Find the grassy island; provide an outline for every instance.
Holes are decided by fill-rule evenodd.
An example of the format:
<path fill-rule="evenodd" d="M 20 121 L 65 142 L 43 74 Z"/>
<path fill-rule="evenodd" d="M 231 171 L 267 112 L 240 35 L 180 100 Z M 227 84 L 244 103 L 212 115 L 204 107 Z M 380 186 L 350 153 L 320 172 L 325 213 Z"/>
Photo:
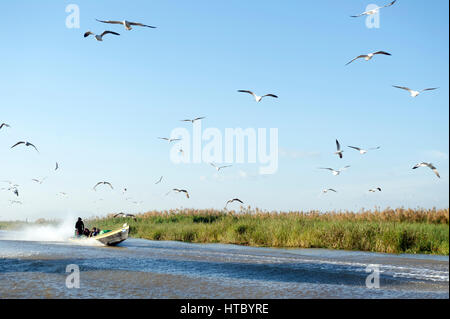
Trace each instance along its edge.
<path fill-rule="evenodd" d="M 165 211 L 153 211 L 137 215 L 133 218 L 114 218 L 112 214 L 104 218 L 92 218 L 86 223 L 90 226 L 97 226 L 103 229 L 112 229 L 120 226 L 126 222 L 130 225 L 130 236 L 153 240 L 168 240 L 198 243 L 219 243 L 269 247 L 298 248 L 321 248 L 393 253 L 432 254 L 449 255 L 449 209 L 393 209 L 353 212 L 331 212 L 321 213 L 316 211 L 306 212 L 268 212 L 242 208 L 240 212 L 230 211 L 181 209 Z"/>

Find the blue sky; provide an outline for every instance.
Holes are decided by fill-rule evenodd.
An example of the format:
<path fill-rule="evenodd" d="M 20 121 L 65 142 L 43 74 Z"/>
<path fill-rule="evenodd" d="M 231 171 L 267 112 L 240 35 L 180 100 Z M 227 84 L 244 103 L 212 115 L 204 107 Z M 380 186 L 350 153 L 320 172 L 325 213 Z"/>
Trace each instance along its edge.
<path fill-rule="evenodd" d="M 177 208 L 222 208 L 227 199 L 239 197 L 248 205 L 268 210 L 351 209 L 382 207 L 449 207 L 448 70 L 449 66 L 448 1 L 399 1 L 393 6 L 381 10 L 380 29 L 367 29 L 364 17 L 353 19 L 348 16 L 360 13 L 372 2 L 382 6 L 388 1 L 236 1 L 69 1 L 18 1 L 1 1 L 0 9 L 3 14 L 0 90 L 0 122 L 10 123 L 11 128 L 0 130 L 0 180 L 12 180 L 19 185 L 21 205 L 9 205 L 14 194 L 0 191 L 0 219 L 55 218 L 71 213 L 87 217 L 111 212 Z M 169 161 L 170 146 L 156 137 L 169 135 L 175 127 L 192 127 L 178 120 L 204 115 L 203 128 L 278 128 L 280 153 L 278 173 L 267 176 L 258 176 L 258 164 L 236 164 L 218 174 L 207 164 L 174 164 Z M 135 27 L 127 32 L 122 26 L 97 23 L 95 19 L 126 19 L 157 26 L 157 30 Z M 66 29 L 66 6 L 73 3 L 80 7 L 80 29 Z M 280 99 L 266 99 L 258 104 L 247 95 L 236 93 L 237 89 L 250 89 L 260 93 L 276 93 Z M 354 56 L 379 50 L 389 51 L 393 56 L 377 56 L 369 62 L 359 60 L 345 67 Z M 414 99 L 391 85 L 407 86 L 416 89 L 439 87 Z M 104 42 L 82 37 L 87 30 L 99 33 L 108 29 L 119 32 L 121 36 L 106 35 Z M 423 161 L 435 163 L 441 175 L 440 180 L 428 168 L 410 169 L 417 163 Z M 27 140 L 37 145 L 41 153 L 25 148 L 9 149 L 18 140 Z M 381 146 L 380 150 L 361 156 L 346 145 L 368 147 Z M 351 164 L 350 169 L 336 177 L 318 167 L 340 167 Z M 111 181 L 116 189 L 92 191 L 93 184 L 102 180 Z M 191 200 L 176 194 L 163 195 L 173 187 L 189 189 Z M 344 147 L 344 160 L 333 155 L 336 137 Z M 49 177 L 42 185 L 33 184 L 31 178 Z M 339 193 L 322 195 L 320 190 L 331 187 Z M 368 194 L 367 189 L 380 186 L 382 193 Z M 144 202 L 141 206 L 130 204 L 125 197 Z M 68 192 L 68 198 L 57 197 L 58 192 Z M 162 174 L 165 178 L 161 184 L 153 185 Z M 57 160 L 62 169 L 52 171 Z M 127 186 L 127 196 L 119 191 Z"/>

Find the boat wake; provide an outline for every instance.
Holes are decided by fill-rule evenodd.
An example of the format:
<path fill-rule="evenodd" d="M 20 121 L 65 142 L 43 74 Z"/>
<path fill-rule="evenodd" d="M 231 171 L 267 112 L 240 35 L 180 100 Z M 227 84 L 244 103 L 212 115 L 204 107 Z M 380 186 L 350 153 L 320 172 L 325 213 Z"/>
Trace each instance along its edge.
<path fill-rule="evenodd" d="M 74 236 L 74 218 L 70 217 L 58 224 L 52 225 L 42 225 L 36 224 L 24 226 L 18 229 L 11 231 L 3 232 L 0 239 L 5 240 L 27 241 L 46 242 L 67 242 L 70 237 Z"/>

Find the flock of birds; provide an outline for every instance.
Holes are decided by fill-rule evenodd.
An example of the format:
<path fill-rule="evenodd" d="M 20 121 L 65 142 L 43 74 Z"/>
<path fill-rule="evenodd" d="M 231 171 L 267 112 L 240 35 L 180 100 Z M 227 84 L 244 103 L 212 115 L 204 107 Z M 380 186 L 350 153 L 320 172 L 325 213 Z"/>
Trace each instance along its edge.
<path fill-rule="evenodd" d="M 128 20 L 119 21 L 115 21 L 111 20 L 105 21 L 99 20 L 97 19 L 98 22 L 109 24 L 120 24 L 124 26 L 126 30 L 130 31 L 131 29 L 132 31 L 132 26 L 137 26 L 151 28 L 155 28 L 157 27 L 146 25 L 141 23 L 126 21 Z M 105 34 L 110 34 L 114 35 L 119 36 L 120 34 L 116 32 L 107 30 L 100 34 L 95 34 L 89 30 L 83 34 L 85 38 L 91 35 L 93 35 L 96 40 L 99 41 L 103 41 L 103 36 L 107 35 Z"/>
<path fill-rule="evenodd" d="M 370 53 L 359 55 L 347 63 L 346 66 L 358 59 L 364 59 L 365 61 L 369 61 L 376 55 L 380 55 L 391 56 L 390 52 L 382 51 L 379 51 Z M 398 1 L 395 0 L 390 3 L 381 7 L 377 7 L 373 9 L 364 12 L 358 15 L 354 15 L 350 17 L 356 18 L 363 16 L 367 16 L 371 15 L 378 14 L 380 9 L 392 6 Z M 423 89 L 419 91 L 414 90 L 407 87 L 393 85 L 394 88 L 405 90 L 409 92 L 411 97 L 416 97 L 423 92 L 435 90 L 439 88 L 429 88 Z M 432 163 L 422 162 L 415 165 L 412 169 L 416 169 L 420 167 L 427 167 L 431 169 L 439 179 L 440 177 L 439 173 L 436 168 Z M 321 167 L 321 169 L 329 170 L 333 175 L 338 176 L 343 171 L 349 168 L 351 166 L 347 165 L 340 169 L 326 168 Z M 358 147 L 352 146 L 348 146 L 348 147 L 356 150 L 362 155 L 366 154 L 369 150 L 377 150 L 381 147 L 377 147 L 365 149 Z M 336 144 L 337 150 L 334 154 L 338 155 L 342 160 L 343 156 L 343 151 L 338 140 L 336 138 Z M 369 190 L 369 192 L 375 193 L 376 192 L 382 192 L 381 187 L 377 187 Z M 324 193 L 333 192 L 337 193 L 336 189 L 328 188 L 321 191 Z"/>
<path fill-rule="evenodd" d="M 111 20 L 95 20 L 101 23 L 108 24 L 123 25 L 128 32 L 135 26 L 155 29 L 156 27 L 136 22 L 132 22 L 125 20 L 121 21 Z M 360 55 L 345 64 L 348 65 L 356 60 L 361 59 L 369 61 L 377 55 L 391 56 L 391 54 L 385 51 L 379 51 Z M 98 41 L 103 41 L 103 37 L 109 34 L 119 36 L 119 33 L 110 30 L 106 30 L 100 34 L 96 34 L 90 31 L 84 33 L 85 39 L 91 35 Z M 278 98 L 278 96 L 272 93 L 259 96 L 251 90 L 239 90 L 236 92 L 252 95 L 256 102 L 261 102 L 264 97 Z M 395 0 L 390 3 L 381 7 L 377 7 L 373 9 L 351 17 L 355 18 L 377 14 L 380 9 L 392 6 L 398 1 Z M 412 97 L 416 97 L 423 92 L 435 90 L 438 88 L 428 88 L 418 91 L 406 87 L 394 85 L 393 87 L 408 91 Z M 13 192 L 13 194 L 19 197 L 18 185 L 10 181 L 1 181 L 9 185 L 0 189 Z M 413 169 L 424 167 L 429 167 L 439 179 L 440 176 L 435 166 L 432 163 L 422 162 L 415 165 Z M 328 170 L 336 177 L 351 166 L 347 165 L 339 169 L 324 167 L 318 169 Z M 33 144 L 27 141 L 20 141 L 10 147 L 12 149 L 22 145 L 26 147 L 31 147 L 39 153 L 38 148 Z M 366 149 L 354 146 L 347 146 L 363 155 L 370 151 L 380 149 L 380 146 Z M 190 195 L 187 189 L 174 188 L 165 194 L 167 195 L 173 192 L 183 194 L 189 199 Z M 106 186 L 113 190 L 113 185 L 107 181 L 100 181 L 92 187 L 95 192 L 100 185 Z M 343 151 L 338 140 L 336 139 L 336 150 L 335 154 L 342 160 L 344 149 Z M 225 208 L 227 210 L 228 205 L 234 203 L 245 204 L 240 198 L 234 198 L 226 201 Z M 219 172 L 220 170 L 233 166 L 231 165 L 219 166 L 214 163 L 209 164 Z M 193 123 L 206 118 L 204 117 L 198 117 L 193 119 L 185 119 L 180 121 Z M 181 139 L 166 137 L 158 137 L 158 139 L 164 140 L 170 143 Z M 5 129 L 12 127 L 5 122 L 0 125 L 0 132 Z M 133 217 L 135 215 L 120 213 L 113 216 L 116 217 Z M 381 186 L 367 190 L 373 193 L 382 191 Z M 32 181 L 41 184 L 46 180 L 46 177 L 39 179 L 32 179 Z M 324 193 L 332 192 L 337 193 L 336 189 L 328 188 L 321 191 Z M 17 200 L 10 200 L 10 204 L 22 204 L 22 202 Z M 161 183 L 163 179 L 162 175 L 155 184 Z M 62 196 L 68 196 L 63 191 L 58 194 Z M 143 201 L 132 201 L 136 204 L 141 204 Z M 123 188 L 122 194 L 127 192 L 127 188 Z M 59 167 L 58 163 L 56 163 L 55 172 Z M 126 200 L 132 200 L 129 196 Z"/>

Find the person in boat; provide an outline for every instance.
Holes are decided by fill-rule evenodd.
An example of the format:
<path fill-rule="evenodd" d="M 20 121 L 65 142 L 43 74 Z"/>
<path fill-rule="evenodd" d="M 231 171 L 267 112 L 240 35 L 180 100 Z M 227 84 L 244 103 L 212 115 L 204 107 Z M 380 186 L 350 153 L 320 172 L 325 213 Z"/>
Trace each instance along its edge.
<path fill-rule="evenodd" d="M 98 235 L 99 232 L 98 231 L 96 227 L 93 227 L 93 229 L 90 234 L 90 237 L 94 237 L 94 236 Z"/>
<path fill-rule="evenodd" d="M 76 235 L 79 236 L 83 235 L 85 228 L 84 229 L 84 224 L 81 218 L 79 217 L 75 225 Z"/>
<path fill-rule="evenodd" d="M 84 236 L 89 237 L 91 232 L 88 228 L 85 228 L 83 234 Z"/>

